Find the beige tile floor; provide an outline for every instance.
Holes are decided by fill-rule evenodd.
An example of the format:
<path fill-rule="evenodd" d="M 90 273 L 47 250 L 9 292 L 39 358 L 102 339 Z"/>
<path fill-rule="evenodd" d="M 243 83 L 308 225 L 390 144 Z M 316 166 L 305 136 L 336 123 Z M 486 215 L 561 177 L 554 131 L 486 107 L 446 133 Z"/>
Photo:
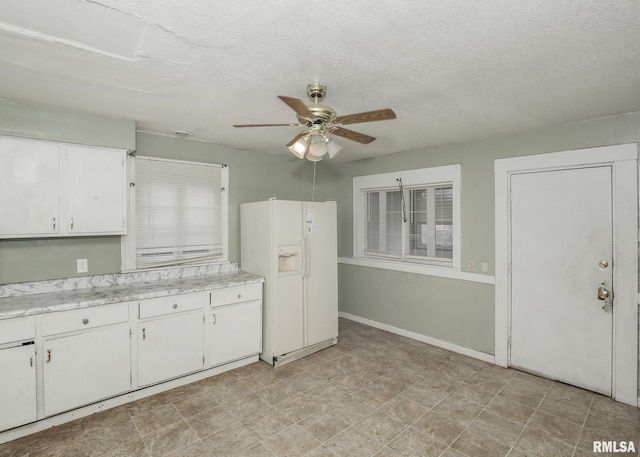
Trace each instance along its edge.
<path fill-rule="evenodd" d="M 536 456 L 551 457 L 601 455 L 592 453 L 593 440 L 633 440 L 635 447 L 640 448 L 640 410 L 620 404 L 596 394 L 513 370 L 498 367 L 341 318 L 339 345 L 277 369 L 261 362 L 122 406 L 8 443 L 0 445 L 0 457 L 158 456 L 201 457 L 238 456 L 299 457 L 370 456 L 513 457 Z"/>

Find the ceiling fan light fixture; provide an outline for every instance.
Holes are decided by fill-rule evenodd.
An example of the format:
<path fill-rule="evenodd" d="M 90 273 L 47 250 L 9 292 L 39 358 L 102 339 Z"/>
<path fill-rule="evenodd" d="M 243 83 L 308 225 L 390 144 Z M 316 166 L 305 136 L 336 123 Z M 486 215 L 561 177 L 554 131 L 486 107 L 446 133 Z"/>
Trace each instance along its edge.
<path fill-rule="evenodd" d="M 307 158 L 309 159 L 310 156 L 316 157 L 320 159 L 328 152 L 326 141 L 327 141 L 325 137 L 321 135 L 314 135 L 311 140 L 311 143 L 309 147 L 308 152 Z"/>
<path fill-rule="evenodd" d="M 303 159 L 307 150 L 309 146 L 308 140 L 302 137 L 290 146 L 288 148 L 293 155 L 300 159 Z"/>
<path fill-rule="evenodd" d="M 307 95 L 313 103 L 308 105 L 298 98 L 282 95 L 277 97 L 295 112 L 299 123 L 290 123 L 234 124 L 234 127 L 266 127 L 283 126 L 304 128 L 286 145 L 291 153 L 299 159 L 307 159 L 316 162 L 327 156 L 332 159 L 338 152 L 342 150 L 342 146 L 334 142 L 325 135 L 330 133 L 345 139 L 363 144 L 368 144 L 375 140 L 375 137 L 344 128 L 344 125 L 396 119 L 396 114 L 389 108 L 337 116 L 336 112 L 332 107 L 318 103 L 326 96 L 326 85 L 317 83 L 307 85 Z"/>
<path fill-rule="evenodd" d="M 339 152 L 343 149 L 343 146 L 330 139 L 327 139 L 326 145 L 328 154 L 330 159 L 331 159 Z"/>
<path fill-rule="evenodd" d="M 317 162 L 322 161 L 323 157 L 321 156 L 316 156 L 309 154 L 307 154 L 306 159 L 312 162 Z"/>

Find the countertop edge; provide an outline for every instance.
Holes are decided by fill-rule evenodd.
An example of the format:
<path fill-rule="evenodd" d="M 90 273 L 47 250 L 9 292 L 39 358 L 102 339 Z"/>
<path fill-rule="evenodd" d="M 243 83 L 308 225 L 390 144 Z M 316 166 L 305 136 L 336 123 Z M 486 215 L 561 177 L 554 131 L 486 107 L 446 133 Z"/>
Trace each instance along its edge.
<path fill-rule="evenodd" d="M 189 293 L 210 291 L 247 285 L 264 283 L 264 277 L 240 271 L 233 273 L 163 281 L 145 282 L 92 288 L 41 293 L 0 299 L 0 320 L 30 317 L 53 312 L 67 311 L 107 305 Z"/>

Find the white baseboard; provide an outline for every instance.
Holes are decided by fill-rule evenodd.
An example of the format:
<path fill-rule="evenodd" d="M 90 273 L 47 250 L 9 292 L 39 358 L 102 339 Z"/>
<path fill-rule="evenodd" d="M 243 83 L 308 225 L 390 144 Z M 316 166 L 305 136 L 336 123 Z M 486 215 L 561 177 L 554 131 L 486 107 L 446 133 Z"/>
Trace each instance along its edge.
<path fill-rule="evenodd" d="M 341 317 L 392 333 L 419 341 L 444 349 L 493 364 L 495 363 L 495 358 L 493 355 L 460 346 L 455 344 L 430 337 L 421 334 L 382 323 L 344 312 L 339 312 L 339 317 Z"/>

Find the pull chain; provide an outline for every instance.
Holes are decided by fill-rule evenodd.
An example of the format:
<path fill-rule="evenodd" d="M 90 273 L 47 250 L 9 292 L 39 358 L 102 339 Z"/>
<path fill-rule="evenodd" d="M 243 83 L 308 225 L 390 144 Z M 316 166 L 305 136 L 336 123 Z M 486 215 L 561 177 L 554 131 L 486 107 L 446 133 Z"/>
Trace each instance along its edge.
<path fill-rule="evenodd" d="M 312 193 L 312 200 L 310 201 L 314 202 L 315 200 L 315 191 L 316 173 L 316 166 L 317 162 L 314 161 L 313 164 L 313 174 Z"/>

